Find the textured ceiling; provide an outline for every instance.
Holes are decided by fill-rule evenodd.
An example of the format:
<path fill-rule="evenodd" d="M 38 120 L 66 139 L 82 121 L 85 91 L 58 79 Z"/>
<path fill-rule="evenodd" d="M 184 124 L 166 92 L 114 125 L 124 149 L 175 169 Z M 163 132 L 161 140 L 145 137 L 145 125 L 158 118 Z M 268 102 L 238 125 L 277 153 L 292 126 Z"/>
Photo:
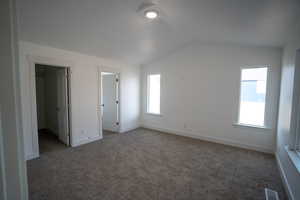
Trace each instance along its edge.
<path fill-rule="evenodd" d="M 150 22 L 144 18 L 137 11 L 140 5 L 146 1 L 138 0 L 23 0 L 18 0 L 18 10 L 21 39 L 37 43 L 97 56 L 121 60 L 133 64 L 144 64 L 166 55 L 175 50 L 193 42 L 208 43 L 214 43 L 279 47 L 283 46 L 289 32 L 294 29 L 296 20 L 300 18 L 300 0 L 158 0 L 154 1 L 161 11 L 160 19 Z"/>

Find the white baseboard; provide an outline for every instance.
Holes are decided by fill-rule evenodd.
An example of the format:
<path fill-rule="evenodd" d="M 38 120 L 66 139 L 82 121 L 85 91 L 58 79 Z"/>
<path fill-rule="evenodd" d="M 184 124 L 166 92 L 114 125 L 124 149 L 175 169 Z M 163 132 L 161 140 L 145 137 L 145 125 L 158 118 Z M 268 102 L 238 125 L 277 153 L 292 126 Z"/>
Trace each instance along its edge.
<path fill-rule="evenodd" d="M 122 129 L 121 128 L 120 133 L 123 133 L 131 131 L 141 127 L 142 126 L 138 125 L 130 128 Z"/>
<path fill-rule="evenodd" d="M 275 155 L 278 167 L 279 167 L 280 174 L 285 190 L 288 196 L 289 200 L 295 200 L 294 196 L 293 195 L 292 191 L 289 184 L 284 170 L 282 166 L 282 164 L 279 157 L 277 153 Z"/>
<path fill-rule="evenodd" d="M 102 139 L 102 137 L 100 136 L 96 136 L 96 137 L 84 139 L 79 141 L 77 141 L 71 144 L 72 147 L 75 147 L 85 144 L 96 141 Z"/>
<path fill-rule="evenodd" d="M 198 139 L 211 142 L 223 144 L 236 147 L 252 150 L 253 150 L 266 153 L 274 154 L 274 152 L 272 149 L 268 149 L 264 148 L 254 145 L 244 144 L 239 142 L 226 139 L 222 139 L 214 137 L 199 135 L 197 135 L 193 133 L 180 131 L 163 128 L 155 127 L 154 126 L 142 125 L 141 127 L 155 130 L 159 131 L 173 134 L 188 137 Z"/>
<path fill-rule="evenodd" d="M 34 159 L 39 157 L 39 154 L 29 154 L 31 155 L 26 155 L 25 157 L 26 161 Z"/>

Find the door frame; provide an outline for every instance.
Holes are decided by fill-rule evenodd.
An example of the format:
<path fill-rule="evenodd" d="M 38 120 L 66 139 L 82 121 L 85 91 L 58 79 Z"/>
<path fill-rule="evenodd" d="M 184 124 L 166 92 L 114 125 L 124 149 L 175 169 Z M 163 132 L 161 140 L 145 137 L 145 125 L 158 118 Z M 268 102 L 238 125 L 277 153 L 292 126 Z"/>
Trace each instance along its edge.
<path fill-rule="evenodd" d="M 117 114 L 119 126 L 117 132 L 117 133 L 121 133 L 122 120 L 121 116 L 122 116 L 121 108 L 122 104 L 121 95 L 121 72 L 119 69 L 105 66 L 99 66 L 98 69 L 98 112 L 99 130 L 101 137 L 102 138 L 103 138 L 102 111 L 103 107 L 102 106 L 102 78 L 101 73 L 104 72 L 108 72 L 116 74 L 118 78 L 118 86 L 117 91 L 118 101 L 118 105 Z"/>
<path fill-rule="evenodd" d="M 39 149 L 38 132 L 37 119 L 37 115 L 36 92 L 36 86 L 35 67 L 37 64 L 50 66 L 57 67 L 62 67 L 67 68 L 69 73 L 68 80 L 68 98 L 69 102 L 68 111 L 69 117 L 68 115 L 69 137 L 69 142 L 71 147 L 73 143 L 72 129 L 73 131 L 72 122 L 72 89 L 71 91 L 72 85 L 72 69 L 74 65 L 72 62 L 65 60 L 46 57 L 29 55 L 26 57 L 29 64 L 29 78 L 30 82 L 29 84 L 30 92 L 30 96 L 31 108 L 30 106 L 31 113 L 32 147 L 33 151 L 33 155 L 31 155 L 26 159 L 31 159 L 39 157 L 40 154 Z"/>

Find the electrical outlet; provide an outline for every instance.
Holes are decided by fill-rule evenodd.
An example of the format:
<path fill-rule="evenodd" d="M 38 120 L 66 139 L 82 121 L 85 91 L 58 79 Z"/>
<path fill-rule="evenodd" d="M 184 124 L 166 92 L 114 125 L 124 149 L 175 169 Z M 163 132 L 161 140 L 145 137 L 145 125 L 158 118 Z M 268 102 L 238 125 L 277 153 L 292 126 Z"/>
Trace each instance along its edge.
<path fill-rule="evenodd" d="M 188 128 L 187 127 L 186 123 L 184 123 L 184 129 Z"/>

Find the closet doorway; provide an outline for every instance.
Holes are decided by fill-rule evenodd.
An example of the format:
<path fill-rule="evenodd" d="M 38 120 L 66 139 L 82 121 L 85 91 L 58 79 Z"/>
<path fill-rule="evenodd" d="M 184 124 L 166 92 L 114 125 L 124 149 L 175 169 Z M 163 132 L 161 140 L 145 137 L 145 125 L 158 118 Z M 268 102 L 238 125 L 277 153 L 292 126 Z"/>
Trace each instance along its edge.
<path fill-rule="evenodd" d="M 62 67 L 38 64 L 35 64 L 35 71 L 36 99 L 37 121 L 38 133 L 39 153 L 42 154 L 46 152 L 50 152 L 65 148 L 70 145 L 70 120 L 69 113 L 70 115 L 69 106 L 70 102 L 69 87 L 69 69 L 66 67 Z"/>

